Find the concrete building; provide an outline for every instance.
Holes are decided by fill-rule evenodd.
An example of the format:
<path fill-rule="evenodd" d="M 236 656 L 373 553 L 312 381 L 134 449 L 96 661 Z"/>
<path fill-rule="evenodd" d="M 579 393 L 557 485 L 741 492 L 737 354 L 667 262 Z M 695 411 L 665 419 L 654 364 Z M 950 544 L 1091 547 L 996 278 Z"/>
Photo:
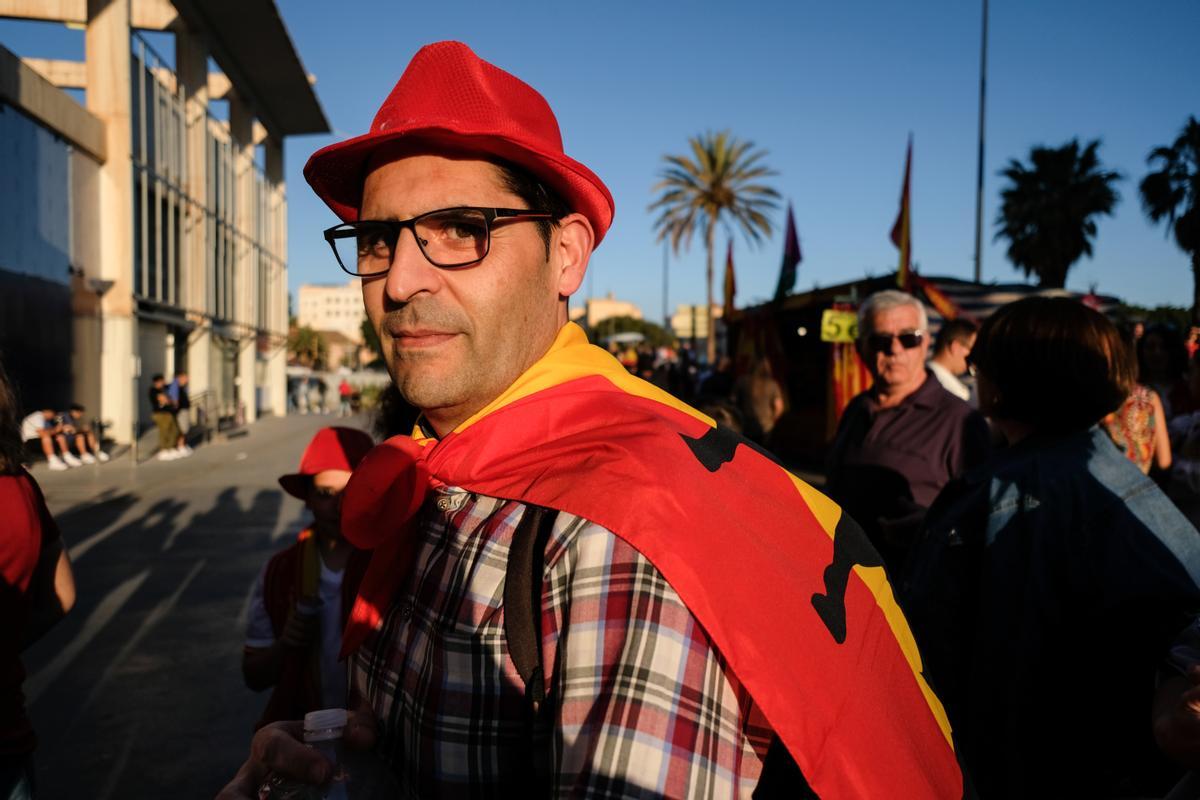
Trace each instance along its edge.
<path fill-rule="evenodd" d="M 636 304 L 626 301 L 616 299 L 610 291 L 604 298 L 589 298 L 584 301 L 583 305 L 572 308 L 569 313 L 570 319 L 590 330 L 595 329 L 599 323 L 607 319 L 618 317 L 631 317 L 639 320 L 643 318 L 642 311 Z"/>
<path fill-rule="evenodd" d="M 703 348 L 707 335 L 708 316 L 704 305 L 697 305 L 679 304 L 671 318 L 671 329 L 674 335 L 682 340 L 700 343 L 698 347 Z M 712 310 L 713 315 L 718 324 L 718 340 L 721 333 L 721 322 L 723 315 L 723 307 L 714 303 Z"/>
<path fill-rule="evenodd" d="M 209 417 L 252 421 L 260 414 L 286 411 L 287 241 L 283 147 L 287 135 L 328 132 L 328 123 L 272 0 L 0 0 L 0 16 L 60 22 L 83 30 L 83 61 L 19 58 L 0 46 L 0 174 L 7 176 L 0 209 L 0 353 L 28 408 L 81 402 L 106 423 L 106 436 L 125 443 L 150 420 L 147 394 L 152 374 L 188 370 L 193 400 Z M 165 35 L 174 41 L 165 58 L 149 43 Z M 83 90 L 80 103 L 67 90 Z"/>
<path fill-rule="evenodd" d="M 361 290 L 361 280 L 352 279 L 344 285 L 302 284 L 297 292 L 297 324 L 302 327 L 306 326 L 321 332 L 337 332 L 352 342 L 362 344 L 361 326 L 366 316 Z"/>

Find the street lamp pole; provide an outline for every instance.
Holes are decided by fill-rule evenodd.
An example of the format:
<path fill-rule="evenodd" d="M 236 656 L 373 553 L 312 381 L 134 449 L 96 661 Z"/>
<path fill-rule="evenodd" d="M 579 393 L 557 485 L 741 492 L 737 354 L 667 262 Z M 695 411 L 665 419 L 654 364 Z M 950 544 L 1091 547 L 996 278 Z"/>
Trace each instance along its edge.
<path fill-rule="evenodd" d="M 975 243 L 974 258 L 974 282 L 981 283 L 982 271 L 982 213 L 985 142 L 985 106 L 988 34 L 989 0 L 983 0 L 983 10 L 979 99 L 978 146 L 977 169 Z"/>

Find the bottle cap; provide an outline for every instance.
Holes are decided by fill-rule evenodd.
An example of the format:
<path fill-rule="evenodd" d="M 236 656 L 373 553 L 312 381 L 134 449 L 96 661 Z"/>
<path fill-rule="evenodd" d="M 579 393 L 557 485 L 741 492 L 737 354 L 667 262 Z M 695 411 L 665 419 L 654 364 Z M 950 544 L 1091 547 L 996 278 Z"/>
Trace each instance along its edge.
<path fill-rule="evenodd" d="M 304 720 L 304 732 L 312 732 L 337 729 L 339 731 L 345 727 L 347 720 L 347 711 L 343 708 L 332 708 L 313 711 L 306 714 Z"/>

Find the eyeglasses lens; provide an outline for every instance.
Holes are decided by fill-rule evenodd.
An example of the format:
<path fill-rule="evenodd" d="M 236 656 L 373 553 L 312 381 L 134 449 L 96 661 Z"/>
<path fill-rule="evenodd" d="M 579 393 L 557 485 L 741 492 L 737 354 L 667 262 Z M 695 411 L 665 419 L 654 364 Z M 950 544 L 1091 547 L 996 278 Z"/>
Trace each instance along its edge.
<path fill-rule="evenodd" d="M 489 246 L 489 227 L 487 218 L 478 209 L 453 209 L 431 213 L 412 221 L 412 232 L 426 258 L 437 267 L 465 266 L 480 261 L 487 255 Z M 392 264 L 399 236 L 404 234 L 393 225 L 383 223 L 361 222 L 346 226 L 346 234 L 332 239 L 338 259 L 344 269 L 353 274 L 368 276 L 386 273 Z"/>
<path fill-rule="evenodd" d="M 476 262 L 486 257 L 488 248 L 489 229 L 486 217 L 479 210 L 469 209 L 441 211 L 418 219 L 414 224 L 414 228 L 426 257 L 437 266 L 452 266 Z"/>

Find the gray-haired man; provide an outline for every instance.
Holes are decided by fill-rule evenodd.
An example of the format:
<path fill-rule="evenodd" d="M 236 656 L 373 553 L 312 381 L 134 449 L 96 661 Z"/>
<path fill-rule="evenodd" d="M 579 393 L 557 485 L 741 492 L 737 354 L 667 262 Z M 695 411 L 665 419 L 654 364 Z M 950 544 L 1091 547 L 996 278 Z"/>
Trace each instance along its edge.
<path fill-rule="evenodd" d="M 936 495 L 952 479 L 984 459 L 989 451 L 988 429 L 983 417 L 945 390 L 925 366 L 929 344 L 927 316 L 921 301 L 903 292 L 889 290 L 870 295 L 860 308 L 858 350 L 874 379 L 873 387 L 854 398 L 844 412 L 829 456 L 826 492 L 861 524 L 893 573 L 902 567 L 910 545 Z"/>

